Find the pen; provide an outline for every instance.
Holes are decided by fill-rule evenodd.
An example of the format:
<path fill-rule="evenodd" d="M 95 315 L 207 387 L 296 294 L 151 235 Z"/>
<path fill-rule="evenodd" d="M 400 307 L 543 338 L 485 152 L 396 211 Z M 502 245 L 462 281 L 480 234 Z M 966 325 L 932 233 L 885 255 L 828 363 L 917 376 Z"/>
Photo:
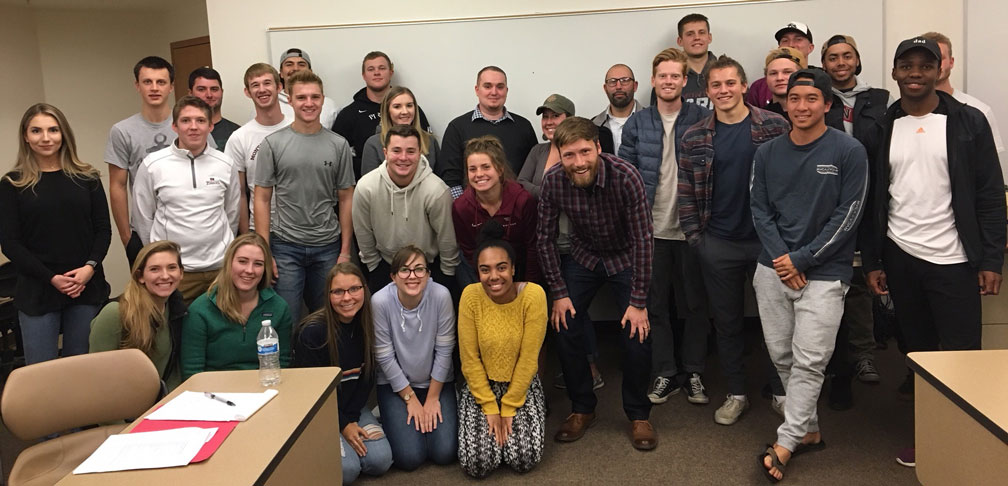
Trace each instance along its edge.
<path fill-rule="evenodd" d="M 204 394 L 207 398 L 215 400 L 224 403 L 229 406 L 236 406 L 235 403 L 222 397 L 220 397 L 210 392 L 205 392 Z"/>

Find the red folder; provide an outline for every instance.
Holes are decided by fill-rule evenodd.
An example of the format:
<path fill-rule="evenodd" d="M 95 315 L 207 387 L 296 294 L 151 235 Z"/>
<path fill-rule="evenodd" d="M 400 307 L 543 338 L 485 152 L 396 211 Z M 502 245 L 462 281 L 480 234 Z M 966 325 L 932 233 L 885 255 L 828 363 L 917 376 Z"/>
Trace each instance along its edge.
<path fill-rule="evenodd" d="M 187 427 L 212 428 L 217 427 L 217 431 L 213 437 L 208 441 L 204 445 L 190 463 L 201 462 L 211 457 L 231 432 L 237 425 L 238 421 L 222 421 L 218 422 L 208 421 L 176 421 L 142 420 L 130 433 L 141 432 L 145 432 L 174 429 Z"/>

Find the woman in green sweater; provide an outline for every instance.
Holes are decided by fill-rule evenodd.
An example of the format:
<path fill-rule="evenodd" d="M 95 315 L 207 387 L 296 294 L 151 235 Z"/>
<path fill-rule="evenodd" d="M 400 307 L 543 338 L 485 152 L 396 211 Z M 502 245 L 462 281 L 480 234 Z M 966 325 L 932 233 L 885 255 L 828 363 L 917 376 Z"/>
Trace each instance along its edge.
<path fill-rule="evenodd" d="M 90 353 L 135 347 L 147 354 L 158 370 L 169 392 L 180 384 L 179 361 L 179 345 L 182 323 L 186 310 L 181 294 L 177 289 L 183 274 L 179 245 L 170 241 L 157 241 L 149 244 L 140 250 L 132 268 L 131 277 L 121 297 L 105 306 L 90 324 L 89 349 Z"/>
<path fill-rule="evenodd" d="M 462 388 L 458 404 L 459 426 L 459 460 L 465 472 L 474 477 L 484 477 L 504 462 L 519 472 L 527 472 L 540 462 L 544 445 L 545 400 L 541 384 L 536 374 L 538 357 L 546 329 L 546 298 L 543 288 L 532 282 L 514 282 L 515 251 L 509 243 L 503 240 L 504 230 L 495 220 L 489 220 L 481 230 L 481 240 L 476 250 L 479 282 L 467 286 L 462 294 L 459 306 L 458 339 L 462 370 L 467 382 Z"/>
<path fill-rule="evenodd" d="M 287 304 L 270 286 L 272 279 L 272 255 L 265 240 L 254 232 L 238 236 L 228 247 L 221 270 L 207 293 L 200 296 L 191 304 L 182 330 L 181 368 L 183 380 L 202 371 L 258 369 L 256 338 L 263 320 L 270 320 L 279 337 L 281 367 L 289 367 L 291 354 L 290 340 L 292 328 L 292 318 Z"/>

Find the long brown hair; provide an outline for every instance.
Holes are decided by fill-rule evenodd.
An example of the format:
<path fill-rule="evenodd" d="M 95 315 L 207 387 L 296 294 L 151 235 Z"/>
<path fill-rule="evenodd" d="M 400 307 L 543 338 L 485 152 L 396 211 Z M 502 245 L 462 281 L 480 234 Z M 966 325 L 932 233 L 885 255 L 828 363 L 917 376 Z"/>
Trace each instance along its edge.
<path fill-rule="evenodd" d="M 402 86 L 392 86 L 383 98 L 381 103 L 380 112 L 380 139 L 384 144 L 388 131 L 397 123 L 391 120 L 389 113 L 389 106 L 394 98 L 403 94 L 408 94 L 414 102 L 414 117 L 411 124 L 419 133 L 420 153 L 426 156 L 429 152 L 430 146 L 430 134 L 421 127 L 419 108 L 416 98 L 413 93 L 409 88 Z"/>
<path fill-rule="evenodd" d="M 214 281 L 210 286 L 207 293 L 212 293 L 215 288 L 217 292 L 216 305 L 223 315 L 233 322 L 240 324 L 245 324 L 245 318 L 242 314 L 238 293 L 232 280 L 232 267 L 236 252 L 241 247 L 247 245 L 255 245 L 263 251 L 264 257 L 264 271 L 256 289 L 261 290 L 269 287 L 272 281 L 272 265 L 273 259 L 269 246 L 261 236 L 254 232 L 240 235 L 232 241 L 226 251 L 221 269 Z"/>
<path fill-rule="evenodd" d="M 138 254 L 131 271 L 131 278 L 127 283 L 123 294 L 119 300 L 119 314 L 122 330 L 120 348 L 136 348 L 148 354 L 154 347 L 154 338 L 156 330 L 165 324 L 165 308 L 158 305 L 146 287 L 138 281 L 143 277 L 144 270 L 150 257 L 155 254 L 165 252 L 174 253 L 181 275 L 182 267 L 179 245 L 171 241 L 163 240 L 150 243 L 142 248 Z"/>
<path fill-rule="evenodd" d="M 339 366 L 338 344 L 340 337 L 339 317 L 332 305 L 329 296 L 333 279 L 339 274 L 356 276 L 363 288 L 363 297 L 362 306 L 358 313 L 359 320 L 363 331 L 364 343 L 364 360 L 362 373 L 372 373 L 374 368 L 373 350 L 374 346 L 374 332 L 373 315 L 371 305 L 371 293 L 361 269 L 355 264 L 348 262 L 343 262 L 335 265 L 328 273 L 326 280 L 326 302 L 324 306 L 303 319 L 298 325 L 294 335 L 299 337 L 303 329 L 309 324 L 318 322 L 326 324 L 326 339 L 324 346 L 328 347 L 331 366 Z"/>
<path fill-rule="evenodd" d="M 71 178 L 92 180 L 100 178 L 100 172 L 89 164 L 82 162 L 78 157 L 74 134 L 64 114 L 55 106 L 45 103 L 37 103 L 28 108 L 22 118 L 18 134 L 18 153 L 13 170 L 4 177 L 16 188 L 33 188 L 40 178 L 40 170 L 34 152 L 29 145 L 25 137 L 30 121 L 36 116 L 40 114 L 49 116 L 56 120 L 60 130 L 62 139 L 59 151 L 62 172 Z"/>

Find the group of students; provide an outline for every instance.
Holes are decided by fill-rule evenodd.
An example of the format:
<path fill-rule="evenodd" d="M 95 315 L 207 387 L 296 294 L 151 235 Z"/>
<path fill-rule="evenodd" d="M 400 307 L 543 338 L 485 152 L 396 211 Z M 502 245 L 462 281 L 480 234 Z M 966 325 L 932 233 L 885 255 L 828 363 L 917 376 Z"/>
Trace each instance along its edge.
<path fill-rule="evenodd" d="M 61 331 L 63 356 L 134 346 L 149 354 L 169 388 L 201 371 L 255 368 L 258 324 L 268 318 L 280 334 L 281 366 L 339 366 L 344 370 L 339 398 L 344 483 L 397 466 L 409 470 L 428 460 L 441 464 L 459 460 L 466 473 L 482 478 L 504 462 L 520 472 L 533 468 L 543 457 L 546 406 L 538 368 L 547 324 L 554 329 L 562 376 L 572 410 L 554 437 L 559 442 L 577 441 L 594 422 L 600 374 L 594 364 L 594 334 L 587 307 L 606 282 L 622 314 L 623 402 L 633 448 L 654 450 L 659 439 L 649 420 L 651 408 L 682 388 L 691 404 L 709 403 L 701 376 L 712 321 L 729 390 L 714 422 L 730 426 L 748 409 L 742 358 L 744 284 L 752 277 L 770 360 L 774 410 L 784 416 L 775 443 L 759 456 L 768 479 L 779 482 L 791 456 L 824 447 L 815 408 L 829 361 L 846 361 L 847 334 L 865 323 L 849 323 L 870 294 L 892 292 L 907 350 L 979 348 L 979 295 L 998 294 L 1005 236 L 1005 206 L 993 133 L 980 112 L 936 91 L 944 55 L 936 41 L 919 36 L 899 44 L 892 71 L 902 97 L 886 109 L 888 95 L 856 87 L 860 61 L 853 38 L 834 35 L 823 49 L 824 69 L 807 67 L 806 52 L 783 45 L 766 59 L 767 99 L 758 107 L 743 101 L 748 85 L 743 66 L 729 57 L 708 55 L 709 21 L 695 13 L 679 22 L 680 46 L 658 52 L 652 63 L 653 106 L 643 108 L 632 98 L 637 84 L 626 65 L 612 66 L 603 83 L 611 106 L 594 120 L 577 117 L 571 100 L 553 93 L 538 108 L 545 141 L 538 144 L 528 121 L 505 108 L 508 81 L 502 69 L 489 65 L 477 74 L 477 108 L 451 121 L 440 147 L 409 88 L 389 86 L 393 63 L 383 53 L 369 53 L 361 66 L 366 85 L 338 115 L 303 49 L 285 50 L 278 70 L 261 62 L 249 67 L 243 80 L 256 117 L 238 129 L 219 116 L 220 76 L 204 67 L 190 75 L 191 96 L 166 104 L 174 71 L 162 58 L 144 58 L 133 69 L 143 111 L 113 127 L 107 152 L 113 216 L 132 265 L 124 294 L 111 304 L 102 264 L 112 236 L 108 205 L 98 170 L 78 159 L 73 132 L 59 109 L 40 102 L 24 112 L 16 167 L 0 181 L 0 244 L 19 272 L 16 296 L 28 365 L 57 357 Z M 780 39 L 812 34 L 804 24 L 791 23 L 777 34 Z M 670 297 L 685 321 L 677 341 Z M 346 118 L 377 108 L 366 127 Z M 381 420 L 365 407 L 374 387 Z M 849 374 L 854 362 L 840 362 L 836 374 Z M 455 346 L 464 382 L 456 379 Z M 327 127 L 354 133 L 350 141 Z M 159 132 L 167 122 L 176 139 Z"/>

